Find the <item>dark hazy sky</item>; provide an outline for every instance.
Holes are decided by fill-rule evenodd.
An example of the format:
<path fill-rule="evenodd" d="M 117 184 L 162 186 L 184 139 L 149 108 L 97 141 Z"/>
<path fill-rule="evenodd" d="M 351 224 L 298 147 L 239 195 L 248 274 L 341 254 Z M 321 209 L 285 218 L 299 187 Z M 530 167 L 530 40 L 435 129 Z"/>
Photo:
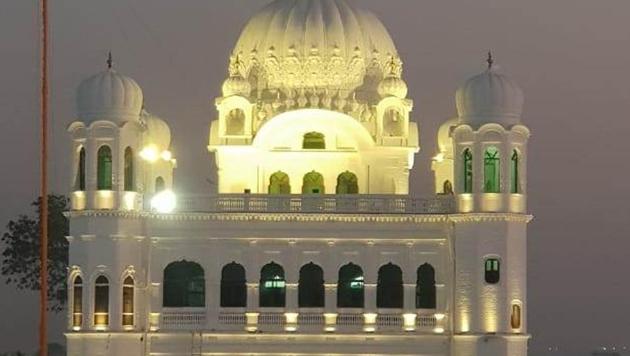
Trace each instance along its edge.
<path fill-rule="evenodd" d="M 519 82 L 526 94 L 525 124 L 533 130 L 529 153 L 529 207 L 535 218 L 529 229 L 529 308 L 532 355 L 545 355 L 541 350 L 552 343 L 568 350 L 566 355 L 578 355 L 601 344 L 630 344 L 630 208 L 630 154 L 628 139 L 630 127 L 630 0 L 477 0 L 473 1 L 357 0 L 360 5 L 377 13 L 389 30 L 405 63 L 405 76 L 415 103 L 413 118 L 420 123 L 422 148 L 411 178 L 415 193 L 429 195 L 432 182 L 430 159 L 435 152 L 435 134 L 440 122 L 454 115 L 454 91 L 466 78 L 483 70 L 485 52 L 491 47 L 501 68 Z M 178 159 L 177 179 L 180 191 L 203 192 L 209 189 L 205 179 L 214 173 L 206 146 L 210 120 L 214 115 L 213 100 L 218 94 L 227 69 L 227 58 L 245 21 L 267 0 L 52 0 L 52 90 L 54 163 L 52 167 L 52 186 L 64 193 L 68 185 L 66 125 L 74 118 L 74 91 L 81 79 L 103 69 L 107 50 L 113 50 L 118 70 L 136 79 L 143 88 L 148 109 L 168 120 L 174 133 L 174 151 Z M 2 223 L 19 213 L 26 212 L 37 193 L 37 47 L 36 0 L 0 0 L 0 150 L 3 154 L 0 217 Z M 2 284 L 0 288 L 0 350 L 16 348 L 32 349 L 36 341 L 36 294 L 18 292 Z M 53 336 L 61 341 L 64 315 L 55 319 Z"/>

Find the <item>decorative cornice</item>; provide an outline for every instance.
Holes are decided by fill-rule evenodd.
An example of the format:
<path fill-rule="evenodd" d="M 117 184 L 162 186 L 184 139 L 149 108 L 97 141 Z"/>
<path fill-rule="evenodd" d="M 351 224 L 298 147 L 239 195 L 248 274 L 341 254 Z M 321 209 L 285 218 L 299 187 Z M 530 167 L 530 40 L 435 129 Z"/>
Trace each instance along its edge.
<path fill-rule="evenodd" d="M 533 219 L 532 215 L 512 213 L 477 213 L 455 214 L 380 214 L 304 213 L 234 213 L 227 212 L 219 213 L 192 213 L 160 214 L 152 212 L 139 212 L 112 210 L 87 210 L 83 211 L 72 211 L 65 213 L 68 218 L 87 217 L 107 217 L 131 219 L 141 219 L 165 221 L 215 221 L 238 222 L 329 222 L 356 223 L 404 223 L 481 222 L 501 221 L 529 223 Z"/>

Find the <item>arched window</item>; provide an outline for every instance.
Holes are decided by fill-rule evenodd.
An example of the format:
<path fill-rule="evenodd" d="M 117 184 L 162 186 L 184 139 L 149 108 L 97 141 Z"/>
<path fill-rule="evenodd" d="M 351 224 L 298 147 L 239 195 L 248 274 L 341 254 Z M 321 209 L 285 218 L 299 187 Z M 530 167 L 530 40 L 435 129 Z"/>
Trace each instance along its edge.
<path fill-rule="evenodd" d="M 221 307 L 247 307 L 247 298 L 246 275 L 244 267 L 236 262 L 232 262 L 224 266 L 221 273 L 221 298 L 220 303 Z"/>
<path fill-rule="evenodd" d="M 283 267 L 273 262 L 271 262 L 263 267 L 261 270 L 259 303 L 259 307 L 285 307 L 285 293 L 286 285 L 284 271 Z"/>
<path fill-rule="evenodd" d="M 109 285 L 107 277 L 103 276 L 99 276 L 95 281 L 94 308 L 94 325 L 102 327 L 108 326 L 109 322 Z"/>
<path fill-rule="evenodd" d="M 498 150 L 494 147 L 489 147 L 485 150 L 484 161 L 484 189 L 485 193 L 500 193 L 500 154 Z"/>
<path fill-rule="evenodd" d="M 237 108 L 230 111 L 228 114 L 226 122 L 226 135 L 233 135 L 237 136 L 244 135 L 245 131 L 245 122 L 246 116 L 243 110 Z"/>
<path fill-rule="evenodd" d="M 83 146 L 79 151 L 77 166 L 77 173 L 75 186 L 75 190 L 82 191 L 86 191 L 86 154 L 85 149 Z"/>
<path fill-rule="evenodd" d="M 311 132 L 306 134 L 305 134 L 303 138 L 303 149 L 324 149 L 326 148 L 325 137 L 322 133 L 315 132 Z"/>
<path fill-rule="evenodd" d="M 519 171 L 520 159 L 518 151 L 514 149 L 511 159 L 511 193 L 516 194 L 520 193 L 520 182 Z"/>
<path fill-rule="evenodd" d="M 158 193 L 164 190 L 165 190 L 165 183 L 164 179 L 160 176 L 161 177 L 157 177 L 155 183 L 155 193 Z"/>
<path fill-rule="evenodd" d="M 325 294 L 323 272 L 321 267 L 311 262 L 305 265 L 300 269 L 299 276 L 298 299 L 298 304 L 300 308 L 323 308 L 325 304 Z"/>
<path fill-rule="evenodd" d="M 185 261 L 173 262 L 167 266 L 164 271 L 163 292 L 163 307 L 205 307 L 205 281 L 203 268 L 198 263 Z"/>
<path fill-rule="evenodd" d="M 399 266 L 389 263 L 380 268 L 378 272 L 377 289 L 377 308 L 390 308 L 403 309 L 403 282 L 402 271 Z"/>
<path fill-rule="evenodd" d="M 442 194 L 447 195 L 454 195 L 453 186 L 450 180 L 446 180 L 443 184 L 443 190 Z"/>
<path fill-rule="evenodd" d="M 82 306 L 83 284 L 81 276 L 75 276 L 73 283 L 73 289 L 72 302 L 73 304 L 72 309 L 73 317 L 73 321 L 72 326 L 79 329 L 82 325 L 83 313 L 82 314 L 83 309 Z"/>
<path fill-rule="evenodd" d="M 500 280 L 500 263 L 499 259 L 495 258 L 489 258 L 485 260 L 484 266 L 485 272 L 484 276 L 486 283 L 491 284 L 497 284 Z"/>
<path fill-rule="evenodd" d="M 123 282 L 122 307 L 122 325 L 129 327 L 134 325 L 134 280 L 131 276 L 127 276 Z"/>
<path fill-rule="evenodd" d="M 279 171 L 271 175 L 268 190 L 268 194 L 291 194 L 291 189 L 289 176 L 283 172 Z"/>
<path fill-rule="evenodd" d="M 341 267 L 339 271 L 337 290 L 337 307 L 342 308 L 364 308 L 364 278 L 362 268 L 352 263 L 346 265 Z"/>
<path fill-rule="evenodd" d="M 124 191 L 135 191 L 134 172 L 134 158 L 133 151 L 131 147 L 126 147 L 124 155 Z"/>
<path fill-rule="evenodd" d="M 400 111 L 395 108 L 390 108 L 385 111 L 383 119 L 383 128 L 385 136 L 392 136 L 394 137 L 403 136 L 404 132 L 404 118 Z"/>
<path fill-rule="evenodd" d="M 521 328 L 522 320 L 521 322 L 522 316 L 521 311 L 521 307 L 520 305 L 516 303 L 512 305 L 511 321 L 511 325 L 512 329 L 519 329 Z"/>
<path fill-rule="evenodd" d="M 302 194 L 325 194 L 324 177 L 318 172 L 313 171 L 306 174 L 303 179 Z"/>
<path fill-rule="evenodd" d="M 464 193 L 469 194 L 473 192 L 473 158 L 472 153 L 470 149 L 466 149 L 463 154 L 463 162 L 464 174 L 463 178 L 464 182 Z"/>
<path fill-rule="evenodd" d="M 111 150 L 109 146 L 104 145 L 100 147 L 98 151 L 97 178 L 97 190 L 112 190 L 112 155 Z"/>
<path fill-rule="evenodd" d="M 436 309 L 436 297 L 435 274 L 434 268 L 429 264 L 425 263 L 418 268 L 417 273 L 416 298 L 416 308 L 421 309 Z"/>
<path fill-rule="evenodd" d="M 359 189 L 358 186 L 358 179 L 356 175 L 351 172 L 347 171 L 342 173 L 338 176 L 337 181 L 336 194 L 358 194 Z"/>

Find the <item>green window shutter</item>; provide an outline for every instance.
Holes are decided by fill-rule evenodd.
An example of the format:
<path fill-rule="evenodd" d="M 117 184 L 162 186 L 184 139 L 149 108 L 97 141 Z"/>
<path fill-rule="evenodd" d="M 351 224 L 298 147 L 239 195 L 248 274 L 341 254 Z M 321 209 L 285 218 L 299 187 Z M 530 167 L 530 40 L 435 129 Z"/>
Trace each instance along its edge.
<path fill-rule="evenodd" d="M 494 147 L 488 147 L 485 152 L 484 159 L 484 193 L 500 193 L 500 154 L 498 150 Z"/>
<path fill-rule="evenodd" d="M 124 161 L 124 191 L 135 191 L 134 172 L 134 159 L 133 150 L 129 147 L 125 148 Z"/>
<path fill-rule="evenodd" d="M 469 194 L 473 192 L 473 157 L 470 149 L 466 149 L 463 154 L 464 170 L 464 193 Z"/>
<path fill-rule="evenodd" d="M 104 145 L 99 148 L 97 158 L 98 156 L 97 169 L 97 190 L 112 190 L 112 155 L 111 150 L 109 146 Z"/>
<path fill-rule="evenodd" d="M 516 194 L 520 193 L 520 183 L 519 170 L 520 158 L 518 152 L 514 149 L 511 159 L 511 193 Z"/>

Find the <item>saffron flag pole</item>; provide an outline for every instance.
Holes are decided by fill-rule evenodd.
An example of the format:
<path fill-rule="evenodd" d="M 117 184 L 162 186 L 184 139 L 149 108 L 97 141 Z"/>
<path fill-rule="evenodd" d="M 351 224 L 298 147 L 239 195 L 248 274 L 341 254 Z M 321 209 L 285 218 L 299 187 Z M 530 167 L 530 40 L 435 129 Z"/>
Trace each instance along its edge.
<path fill-rule="evenodd" d="M 48 82 L 48 30 L 49 25 L 48 18 L 48 0 L 39 0 L 40 10 L 40 83 L 41 87 L 40 98 L 40 123 L 41 127 L 40 138 L 41 149 L 40 164 L 40 193 L 41 197 L 40 208 L 40 297 L 39 344 L 39 356 L 48 356 L 47 344 L 47 311 L 48 289 L 48 268 L 47 264 L 48 256 L 48 166 L 47 162 L 48 152 L 48 117 L 49 113 L 48 100 L 49 91 Z"/>

